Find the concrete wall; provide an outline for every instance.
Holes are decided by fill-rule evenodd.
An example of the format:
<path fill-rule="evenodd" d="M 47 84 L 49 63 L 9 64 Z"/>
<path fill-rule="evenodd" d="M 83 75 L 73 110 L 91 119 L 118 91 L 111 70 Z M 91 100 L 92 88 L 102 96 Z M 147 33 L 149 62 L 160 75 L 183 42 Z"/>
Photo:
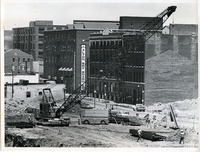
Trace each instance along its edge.
<path fill-rule="evenodd" d="M 30 84 L 31 83 L 39 83 L 39 74 L 35 74 L 37 75 L 14 75 L 13 78 L 13 83 L 19 83 L 20 80 L 28 80 Z M 10 76 L 4 76 L 4 85 L 6 83 L 10 83 L 11 85 L 12 81 L 12 75 L 8 75 Z"/>
<path fill-rule="evenodd" d="M 13 98 L 16 99 L 23 100 L 30 99 L 34 99 L 36 98 L 41 99 L 42 97 L 42 93 L 40 96 L 39 93 L 43 92 L 43 89 L 46 88 L 51 88 L 51 90 L 55 100 L 59 100 L 64 98 L 64 94 L 63 89 L 65 87 L 64 84 L 33 84 L 35 85 L 32 84 L 28 85 L 14 85 L 14 91 Z M 5 98 L 11 98 L 12 96 L 12 86 L 8 84 L 7 89 L 5 89 L 5 94 L 7 94 L 7 97 Z M 30 97 L 27 97 L 27 92 L 30 92 Z"/>

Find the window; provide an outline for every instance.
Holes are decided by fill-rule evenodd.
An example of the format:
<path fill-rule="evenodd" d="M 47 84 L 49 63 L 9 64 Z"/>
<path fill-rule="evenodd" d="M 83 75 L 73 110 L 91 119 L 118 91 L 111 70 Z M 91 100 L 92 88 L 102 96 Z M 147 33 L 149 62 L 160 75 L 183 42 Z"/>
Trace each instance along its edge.
<path fill-rule="evenodd" d="M 28 58 L 28 62 L 30 62 L 30 58 Z"/>
<path fill-rule="evenodd" d="M 37 93 L 40 95 L 38 96 L 42 95 L 42 92 Z"/>
<path fill-rule="evenodd" d="M 12 61 L 15 62 L 15 58 L 13 58 Z"/>
<path fill-rule="evenodd" d="M 39 49 L 43 49 L 43 44 L 39 44 Z"/>
<path fill-rule="evenodd" d="M 31 93 L 32 92 L 28 91 L 26 93 L 26 98 L 30 98 L 31 97 Z"/>
<path fill-rule="evenodd" d="M 25 58 L 23 58 L 23 62 L 25 62 Z"/>

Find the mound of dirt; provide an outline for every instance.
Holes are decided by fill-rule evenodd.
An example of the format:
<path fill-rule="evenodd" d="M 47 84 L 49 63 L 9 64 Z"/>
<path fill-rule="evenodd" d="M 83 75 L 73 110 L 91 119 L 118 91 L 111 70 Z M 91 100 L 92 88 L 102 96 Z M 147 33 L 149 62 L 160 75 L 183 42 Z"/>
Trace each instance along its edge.
<path fill-rule="evenodd" d="M 173 51 L 169 50 L 168 51 L 153 57 L 146 60 L 145 75 L 145 102 L 148 106 L 149 105 L 159 102 L 165 103 L 170 102 L 181 100 L 196 98 L 195 93 L 197 88 L 195 88 L 195 84 L 198 84 L 197 79 L 195 79 L 195 73 L 197 73 L 198 69 L 194 65 L 191 60 L 188 59 Z"/>

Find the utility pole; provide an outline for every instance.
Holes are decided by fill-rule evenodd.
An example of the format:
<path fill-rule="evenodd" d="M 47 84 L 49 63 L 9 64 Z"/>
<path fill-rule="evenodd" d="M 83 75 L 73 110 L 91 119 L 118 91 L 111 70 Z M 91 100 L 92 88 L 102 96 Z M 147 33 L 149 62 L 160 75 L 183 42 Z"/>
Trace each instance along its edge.
<path fill-rule="evenodd" d="M 29 61 L 25 61 L 25 74 L 27 74 L 27 62 Z"/>
<path fill-rule="evenodd" d="M 96 106 L 96 90 L 94 90 L 94 109 Z"/>
<path fill-rule="evenodd" d="M 14 89 L 14 85 L 13 87 L 14 83 L 13 85 L 14 81 L 14 72 L 13 65 L 11 65 L 12 67 L 11 66 L 12 74 L 12 97 L 13 99 Z"/>
<path fill-rule="evenodd" d="M 20 73 L 19 70 L 20 61 L 20 57 L 18 57 L 18 75 Z"/>

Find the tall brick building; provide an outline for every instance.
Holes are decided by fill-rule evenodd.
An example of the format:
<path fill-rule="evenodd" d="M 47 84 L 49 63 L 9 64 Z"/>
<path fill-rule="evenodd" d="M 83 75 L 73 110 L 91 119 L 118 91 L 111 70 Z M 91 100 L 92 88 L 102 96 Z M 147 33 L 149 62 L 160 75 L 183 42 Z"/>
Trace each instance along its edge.
<path fill-rule="evenodd" d="M 44 74 L 45 78 L 54 80 L 58 83 L 62 83 L 66 84 L 66 92 L 70 93 L 80 86 L 83 82 L 87 80 L 88 74 L 88 68 L 87 70 L 88 65 L 89 53 L 89 39 L 90 33 L 98 32 L 104 29 L 109 28 L 114 29 L 118 28 L 118 21 L 99 21 L 79 20 L 75 20 L 73 25 L 67 25 L 67 29 L 59 30 L 45 31 L 44 34 Z M 84 86 L 82 89 L 85 90 Z"/>

